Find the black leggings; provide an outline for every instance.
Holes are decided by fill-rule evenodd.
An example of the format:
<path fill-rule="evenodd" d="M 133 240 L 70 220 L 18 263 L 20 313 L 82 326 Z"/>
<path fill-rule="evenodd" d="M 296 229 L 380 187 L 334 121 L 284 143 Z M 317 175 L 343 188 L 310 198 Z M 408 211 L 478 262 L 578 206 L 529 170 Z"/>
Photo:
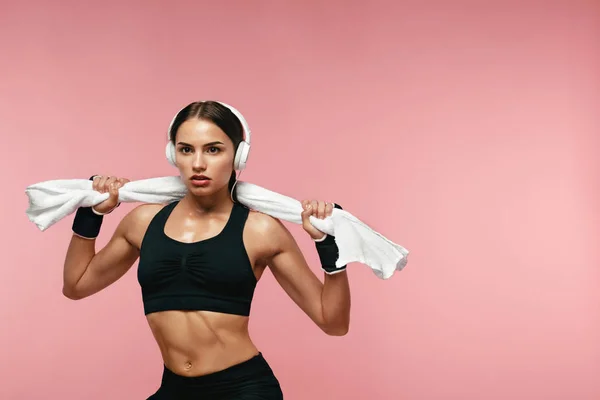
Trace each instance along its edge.
<path fill-rule="evenodd" d="M 224 370 L 196 377 L 187 377 L 176 374 L 164 366 L 161 385 L 157 392 L 146 400 L 185 400 L 189 399 L 232 400 L 283 400 L 283 395 L 280 385 L 272 370 L 260 352 L 259 354 L 248 360 L 230 367 Z"/>

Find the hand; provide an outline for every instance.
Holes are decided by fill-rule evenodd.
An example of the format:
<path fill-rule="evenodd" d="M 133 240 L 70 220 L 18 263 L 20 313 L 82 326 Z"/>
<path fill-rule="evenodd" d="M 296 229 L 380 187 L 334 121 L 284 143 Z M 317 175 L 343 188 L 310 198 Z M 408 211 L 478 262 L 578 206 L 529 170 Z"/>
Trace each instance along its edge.
<path fill-rule="evenodd" d="M 128 179 L 109 176 L 95 176 L 93 180 L 93 189 L 101 193 L 108 193 L 110 194 L 108 199 L 94 206 L 92 209 L 101 214 L 105 214 L 111 212 L 118 204 L 119 189 L 128 182 L 131 181 Z"/>
<path fill-rule="evenodd" d="M 332 211 L 334 207 L 334 203 L 328 203 L 321 201 L 311 200 L 313 201 L 306 200 L 302 201 L 303 210 L 302 215 L 302 224 L 305 231 L 310 235 L 313 240 L 317 240 L 323 238 L 325 234 L 313 226 L 309 221 L 309 217 L 313 216 L 320 219 L 324 219 L 332 214 Z"/>

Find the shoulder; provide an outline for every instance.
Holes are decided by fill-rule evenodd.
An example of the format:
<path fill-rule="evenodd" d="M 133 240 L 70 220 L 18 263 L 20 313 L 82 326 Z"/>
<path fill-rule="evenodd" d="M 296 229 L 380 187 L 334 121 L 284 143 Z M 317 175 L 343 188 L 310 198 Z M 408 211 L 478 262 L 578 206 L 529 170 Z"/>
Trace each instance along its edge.
<path fill-rule="evenodd" d="M 247 222 L 248 227 L 253 233 L 263 235 L 276 235 L 283 232 L 285 230 L 287 230 L 283 224 L 280 220 L 267 214 L 257 211 L 253 210 L 249 210 Z"/>
<path fill-rule="evenodd" d="M 123 220 L 127 225 L 144 224 L 149 224 L 159 211 L 167 205 L 164 204 L 142 204 L 137 206 L 127 213 L 123 219 Z"/>
<path fill-rule="evenodd" d="M 120 223 L 118 228 L 128 241 L 139 248 L 150 223 L 157 213 L 164 208 L 167 204 L 142 204 L 135 207 L 124 216 Z"/>
<path fill-rule="evenodd" d="M 279 249 L 287 242 L 294 239 L 293 238 L 290 232 L 284 224 L 278 219 L 267 214 L 258 211 L 250 210 L 247 221 L 246 228 L 253 237 L 261 238 L 262 243 L 268 243 L 273 249 L 274 252 Z"/>

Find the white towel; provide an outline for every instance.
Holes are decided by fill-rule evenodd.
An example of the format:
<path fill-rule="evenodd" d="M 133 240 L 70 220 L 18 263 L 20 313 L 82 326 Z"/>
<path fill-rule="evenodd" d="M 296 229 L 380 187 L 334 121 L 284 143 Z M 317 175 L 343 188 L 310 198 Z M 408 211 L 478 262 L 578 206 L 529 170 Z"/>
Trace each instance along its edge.
<path fill-rule="evenodd" d="M 321 219 L 311 217 L 310 221 L 313 226 L 325 233 L 334 236 L 339 250 L 338 267 L 354 262 L 360 262 L 371 268 L 377 277 L 388 280 L 395 272 L 403 269 L 407 262 L 408 250 L 401 246 L 392 242 L 363 223 L 346 210 L 334 209 L 331 216 Z M 109 193 L 100 193 L 94 190 L 91 181 L 86 179 L 64 179 L 40 182 L 27 187 L 25 192 L 29 198 L 29 206 L 26 213 L 29 218 L 42 232 L 63 218 L 75 212 L 78 207 L 89 207 L 100 203 L 109 197 Z M 238 181 L 236 189 L 237 200 L 249 208 L 292 223 L 301 224 L 302 205 L 300 201 L 274 192 L 248 182 Z M 119 202 L 167 203 L 181 199 L 187 193 L 187 189 L 178 176 L 170 176 L 131 181 L 119 189 Z"/>

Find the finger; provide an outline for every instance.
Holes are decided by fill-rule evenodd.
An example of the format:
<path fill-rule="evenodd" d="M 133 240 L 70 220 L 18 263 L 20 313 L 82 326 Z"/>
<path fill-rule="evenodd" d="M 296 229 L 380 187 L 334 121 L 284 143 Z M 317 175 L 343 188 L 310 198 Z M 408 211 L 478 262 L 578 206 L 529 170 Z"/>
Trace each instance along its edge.
<path fill-rule="evenodd" d="M 102 176 L 98 184 L 98 188 L 101 193 L 105 193 L 107 191 L 106 188 L 106 183 L 109 178 L 108 176 Z"/>
<path fill-rule="evenodd" d="M 95 176 L 92 181 L 93 185 L 93 190 L 99 191 L 99 190 L 98 186 L 100 181 L 102 177 L 100 176 Z"/>
<path fill-rule="evenodd" d="M 316 215 L 318 212 L 318 202 L 315 200 L 313 200 L 310 202 L 312 211 L 312 215 Z"/>
<path fill-rule="evenodd" d="M 320 219 L 324 219 L 325 217 L 325 211 L 326 203 L 322 201 L 320 201 L 318 202 L 318 206 L 317 217 Z"/>
<path fill-rule="evenodd" d="M 302 219 L 302 225 L 303 225 L 305 229 L 310 228 L 311 224 L 310 221 L 310 217 L 312 213 L 312 208 L 310 204 L 306 204 L 306 205 L 303 210 L 301 215 Z"/>
<path fill-rule="evenodd" d="M 303 210 L 305 211 L 307 208 L 307 204 L 308 206 L 309 202 L 308 200 L 302 200 L 301 202 Z"/>
<path fill-rule="evenodd" d="M 116 183 L 117 178 L 112 176 L 109 176 L 105 183 L 105 190 L 106 192 L 110 192 L 112 186 L 115 181 Z"/>
<path fill-rule="evenodd" d="M 115 184 L 117 187 L 117 189 L 119 189 L 123 187 L 130 180 L 123 178 L 118 178 L 115 180 Z"/>
<path fill-rule="evenodd" d="M 110 195 L 111 199 L 115 201 L 115 205 L 118 200 L 119 190 L 118 182 L 114 181 L 116 182 L 112 182 L 109 187 Z"/>
<path fill-rule="evenodd" d="M 303 210 L 303 214 L 305 214 L 307 218 L 308 217 L 313 214 L 314 210 L 311 202 L 307 200 L 304 203 Z"/>
<path fill-rule="evenodd" d="M 105 193 L 105 183 L 108 178 L 108 176 L 101 176 L 98 183 L 98 191 L 102 193 Z"/>
<path fill-rule="evenodd" d="M 331 216 L 332 212 L 334 207 L 333 208 L 333 203 L 328 203 L 330 202 L 326 203 L 326 207 L 325 210 L 326 216 Z"/>

